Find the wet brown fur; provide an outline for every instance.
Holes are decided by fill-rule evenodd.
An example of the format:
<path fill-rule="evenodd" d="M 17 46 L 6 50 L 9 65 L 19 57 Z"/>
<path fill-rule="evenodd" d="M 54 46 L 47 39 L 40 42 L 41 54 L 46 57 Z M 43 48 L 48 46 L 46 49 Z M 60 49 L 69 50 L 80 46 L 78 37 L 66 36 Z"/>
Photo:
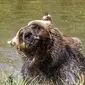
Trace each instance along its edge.
<path fill-rule="evenodd" d="M 72 48 L 74 48 L 79 51 L 82 52 L 82 43 L 80 39 L 76 37 L 72 37 L 67 35 L 63 35 L 63 34 L 58 28 L 54 27 L 53 23 L 52 22 L 52 16 L 49 14 L 47 13 L 43 15 L 42 20 L 49 21 L 51 26 L 52 26 L 51 31 L 54 35 L 56 35 L 60 34 L 63 38 L 64 41 L 65 39 L 65 42 L 69 44 Z"/>

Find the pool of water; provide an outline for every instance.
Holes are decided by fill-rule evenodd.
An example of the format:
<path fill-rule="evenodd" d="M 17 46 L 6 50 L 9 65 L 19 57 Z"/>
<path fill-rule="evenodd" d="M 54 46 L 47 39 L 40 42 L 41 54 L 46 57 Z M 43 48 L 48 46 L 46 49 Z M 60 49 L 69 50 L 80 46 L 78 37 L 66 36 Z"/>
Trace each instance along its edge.
<path fill-rule="evenodd" d="M 41 19 L 41 18 L 43 14 L 48 12 L 49 13 L 52 15 L 53 22 L 57 28 L 58 27 L 65 35 L 69 35 L 78 37 L 82 40 L 83 46 L 83 54 L 85 54 L 85 36 L 85 1 L 83 0 L 0 0 L 0 71 L 9 71 L 9 69 L 15 70 L 16 71 L 20 70 L 20 68 L 22 64 L 20 57 L 16 51 L 17 50 L 7 44 L 7 41 L 14 37 L 17 31 L 23 26 L 27 25 L 27 23 L 31 20 L 37 19 Z"/>

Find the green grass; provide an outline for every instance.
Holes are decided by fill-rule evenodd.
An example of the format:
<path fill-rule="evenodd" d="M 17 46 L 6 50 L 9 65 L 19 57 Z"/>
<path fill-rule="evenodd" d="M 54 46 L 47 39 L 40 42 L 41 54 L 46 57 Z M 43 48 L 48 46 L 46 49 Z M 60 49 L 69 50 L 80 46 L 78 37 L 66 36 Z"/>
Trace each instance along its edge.
<path fill-rule="evenodd" d="M 0 85 L 26 85 L 26 83 L 23 79 L 22 81 L 22 78 L 18 77 L 16 77 L 12 74 L 6 74 L 2 72 L 2 79 L 0 81 Z"/>
<path fill-rule="evenodd" d="M 5 74 L 7 73 L 2 72 L 2 79 L 0 79 L 0 85 L 38 85 L 38 83 L 35 79 L 37 78 L 35 78 L 30 82 L 32 83 L 26 84 L 28 83 L 19 76 L 15 77 L 14 74 L 9 74 L 11 73 Z M 84 77 L 80 77 L 79 75 L 79 82 L 78 80 L 77 84 L 74 85 L 83 85 L 84 81 L 84 78 L 83 80 Z M 42 85 L 49 85 L 48 82 L 47 82 L 44 80 Z M 62 81 L 64 85 L 69 85 L 67 84 L 64 82 L 63 82 L 62 78 L 61 81 Z M 54 85 L 52 81 L 51 81 L 50 85 Z"/>

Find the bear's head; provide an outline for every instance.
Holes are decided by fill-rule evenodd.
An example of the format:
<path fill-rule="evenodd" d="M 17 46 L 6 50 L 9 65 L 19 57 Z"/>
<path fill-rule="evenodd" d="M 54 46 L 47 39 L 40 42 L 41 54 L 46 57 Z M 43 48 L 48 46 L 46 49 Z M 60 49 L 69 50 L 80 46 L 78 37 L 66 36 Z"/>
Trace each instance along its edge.
<path fill-rule="evenodd" d="M 45 49 L 45 50 L 49 48 L 47 48 L 49 43 L 50 43 L 51 37 L 50 31 L 51 27 L 51 23 L 49 21 L 37 20 L 33 20 L 35 21 L 30 21 L 27 26 L 23 27 L 19 30 L 14 38 L 10 41 L 8 41 L 8 43 L 16 47 L 18 50 L 30 53 L 33 52 L 33 53 L 37 50 L 41 50 L 39 49 L 43 50 Z"/>

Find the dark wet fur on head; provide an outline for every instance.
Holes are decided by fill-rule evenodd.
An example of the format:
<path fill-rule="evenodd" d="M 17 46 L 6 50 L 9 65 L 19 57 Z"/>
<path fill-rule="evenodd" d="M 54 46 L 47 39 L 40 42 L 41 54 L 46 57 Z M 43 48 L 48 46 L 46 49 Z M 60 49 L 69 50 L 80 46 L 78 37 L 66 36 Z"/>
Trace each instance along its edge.
<path fill-rule="evenodd" d="M 30 40 L 26 41 L 24 36 L 27 32 L 31 32 L 33 34 L 28 37 L 32 37 L 34 39 L 34 36 L 38 36 L 40 38 L 36 40 L 35 39 L 34 42 L 30 47 L 29 45 L 25 48 L 22 50 L 20 51 L 26 56 L 24 57 L 23 55 L 23 61 L 22 72 L 21 70 L 23 78 L 23 79 L 27 80 L 28 83 L 32 82 L 34 78 L 34 80 L 39 84 L 44 85 L 44 81 L 45 81 L 50 85 L 54 83 L 56 85 L 65 85 L 65 84 L 69 85 L 73 85 L 78 83 L 79 79 L 79 76 L 82 72 L 83 74 L 83 65 L 82 61 L 84 57 L 83 56 L 80 52 L 75 49 L 73 49 L 67 44 L 62 40 L 61 35 L 58 35 L 58 36 L 51 33 L 48 33 L 48 35 L 42 35 L 45 34 L 41 32 L 49 32 L 51 31 L 46 31 L 46 29 L 40 25 L 40 26 L 37 24 L 32 24 L 22 29 L 23 35 L 21 33 L 22 38 L 21 38 L 24 43 L 25 41 L 26 45 L 30 43 Z M 37 29 L 35 33 L 34 33 L 32 28 L 36 29 L 37 26 L 38 31 Z M 39 29 L 43 29 L 43 31 L 41 30 Z"/>

